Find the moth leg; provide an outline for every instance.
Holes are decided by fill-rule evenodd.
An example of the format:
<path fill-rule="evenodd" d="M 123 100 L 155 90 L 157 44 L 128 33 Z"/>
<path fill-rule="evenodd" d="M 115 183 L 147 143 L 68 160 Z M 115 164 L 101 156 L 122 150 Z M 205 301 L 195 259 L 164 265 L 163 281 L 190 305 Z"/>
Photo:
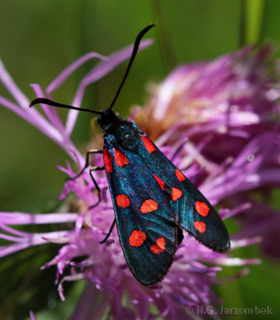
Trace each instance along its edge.
<path fill-rule="evenodd" d="M 92 154 L 99 153 L 103 153 L 103 151 L 102 150 L 93 149 L 89 150 L 86 154 L 86 160 L 84 168 L 74 177 L 73 178 L 69 178 L 66 180 L 74 180 L 81 176 L 81 175 L 89 165 L 89 156 Z"/>
<path fill-rule="evenodd" d="M 101 201 L 101 192 L 99 187 L 95 179 L 94 178 L 92 172 L 94 171 L 103 170 L 106 168 L 103 166 L 94 166 L 96 167 L 91 167 L 89 171 L 91 177 L 96 189 L 98 193 L 98 199 L 97 203 L 96 203 L 93 205 L 88 208 L 90 209 L 98 205 Z"/>
<path fill-rule="evenodd" d="M 103 241 L 100 242 L 100 244 L 103 244 L 105 241 L 106 243 L 106 241 L 109 237 L 112 232 L 113 229 L 116 222 L 116 219 L 114 219 L 114 220 L 109 231 L 109 232 Z"/>

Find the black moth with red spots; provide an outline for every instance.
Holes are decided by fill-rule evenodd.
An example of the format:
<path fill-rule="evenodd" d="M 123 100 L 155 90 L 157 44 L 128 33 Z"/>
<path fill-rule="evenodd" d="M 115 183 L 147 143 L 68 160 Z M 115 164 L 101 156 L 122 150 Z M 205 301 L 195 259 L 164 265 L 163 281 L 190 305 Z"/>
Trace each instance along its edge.
<path fill-rule="evenodd" d="M 138 281 L 145 285 L 153 285 L 162 280 L 172 263 L 178 244 L 178 235 L 182 229 L 187 231 L 203 244 L 216 252 L 226 252 L 230 247 L 229 236 L 226 227 L 217 212 L 199 191 L 163 154 L 141 130 L 136 124 L 118 119 L 119 125 L 114 125 L 111 132 L 104 131 L 104 148 L 103 153 L 106 173 L 113 202 L 120 241 L 129 267 Z M 123 140 L 119 142 L 116 137 L 120 136 L 123 130 L 133 137 L 133 143 L 126 144 Z"/>
<path fill-rule="evenodd" d="M 123 80 L 110 107 L 101 112 L 64 105 L 42 98 L 34 100 L 30 106 L 40 103 L 61 107 L 75 109 L 99 114 L 98 122 L 104 133 L 104 144 L 103 151 L 93 150 L 88 152 L 84 170 L 88 165 L 89 154 L 103 152 L 104 166 L 91 168 L 90 172 L 99 195 L 99 200 L 95 205 L 99 203 L 101 199 L 100 191 L 91 171 L 105 169 L 115 213 L 115 219 L 122 248 L 128 265 L 135 278 L 142 284 L 146 286 L 152 286 L 161 281 L 167 273 L 173 261 L 178 245 L 183 239 L 182 230 L 186 231 L 204 245 L 217 252 L 227 252 L 230 248 L 230 242 L 227 230 L 222 220 L 211 204 L 200 192 L 165 156 L 136 124 L 119 117 L 111 110 L 124 83 L 136 54 L 143 35 L 154 25 L 150 25 L 141 31 L 135 41 L 133 52 Z M 114 222 L 109 233 L 103 242 L 108 238 L 113 227 Z M 75 178 L 81 175 L 82 170 Z"/>

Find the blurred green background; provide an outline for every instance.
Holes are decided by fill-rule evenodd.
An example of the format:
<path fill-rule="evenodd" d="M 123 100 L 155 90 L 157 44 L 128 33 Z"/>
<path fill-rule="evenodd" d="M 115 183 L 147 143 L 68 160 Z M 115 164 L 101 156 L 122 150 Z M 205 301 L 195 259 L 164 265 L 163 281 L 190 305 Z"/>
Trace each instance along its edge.
<path fill-rule="evenodd" d="M 132 105 L 143 105 L 147 96 L 145 86 L 150 79 L 159 83 L 177 64 L 204 59 L 212 59 L 236 49 L 243 45 L 271 40 L 279 49 L 280 39 L 279 16 L 280 12 L 280 1 L 274 0 L 263 1 L 259 0 L 172 0 L 151 1 L 135 0 L 71 0 L 65 1 L 1 0 L 0 9 L 0 56 L 8 71 L 21 89 L 31 101 L 36 96 L 28 84 L 39 83 L 43 89 L 68 65 L 83 54 L 92 51 L 107 55 L 133 42 L 137 33 L 150 22 L 158 22 L 157 27 L 150 31 L 146 38 L 151 37 L 155 39 L 154 45 L 138 55 L 130 75 L 117 103 L 116 108 L 123 117 L 128 113 Z M 36 129 L 5 108 L 1 107 L 0 126 L 0 147 L 1 153 L 0 178 L 0 211 L 51 212 L 58 204 L 57 198 L 61 192 L 66 176 L 56 169 L 56 164 L 64 165 L 67 158 L 61 149 Z M 0 300 L 0 313 L 7 319 L 25 319 L 30 309 L 36 312 L 38 320 L 53 319 L 67 319 L 72 310 L 82 288 L 82 284 L 66 287 L 68 294 L 67 302 L 60 302 L 54 285 L 55 267 L 41 272 L 38 268 L 57 253 L 57 247 L 50 245 L 40 248 L 35 248 L 1 259 L 0 266 L 1 287 Z M 279 262 L 263 257 L 264 261 L 262 265 L 251 266 L 249 276 L 227 283 L 224 287 L 216 289 L 228 308 L 271 307 L 274 315 L 237 315 L 236 319 L 280 319 L 279 288 L 280 283 Z M 125 63 L 98 82 L 88 87 L 83 103 L 85 108 L 103 109 L 109 105 L 119 84 L 126 67 Z M 97 61 L 91 61 L 81 68 L 53 95 L 56 101 L 70 103 L 79 80 Z M 81 113 L 73 135 L 74 142 L 83 150 L 87 141 L 91 138 L 90 121 L 91 117 Z M 257 246 L 239 250 L 235 255 L 243 257 L 256 258 L 261 256 Z M 224 271 L 224 275 L 234 274 L 241 269 L 230 267 Z M 9 98 L 7 92 L 0 86 L 0 94 Z"/>

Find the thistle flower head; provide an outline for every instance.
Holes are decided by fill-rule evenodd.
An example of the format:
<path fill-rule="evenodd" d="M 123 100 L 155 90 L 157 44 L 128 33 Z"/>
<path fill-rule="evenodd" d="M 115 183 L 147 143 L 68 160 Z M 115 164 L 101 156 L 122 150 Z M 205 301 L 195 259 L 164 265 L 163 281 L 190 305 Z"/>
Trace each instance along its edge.
<path fill-rule="evenodd" d="M 113 230 L 110 240 L 101 246 L 100 241 L 104 239 L 114 219 L 114 214 L 105 174 L 94 172 L 94 177 L 101 191 L 102 200 L 98 206 L 92 207 L 97 201 L 98 197 L 88 169 L 76 180 L 67 180 L 59 200 L 64 200 L 69 193 L 73 192 L 79 200 L 78 213 L 55 213 L 35 215 L 24 213 L 0 213 L 1 238 L 8 240 L 12 244 L 1 246 L 0 257 L 31 247 L 49 242 L 63 244 L 57 255 L 43 266 L 42 269 L 52 266 L 57 266 L 57 282 L 61 298 L 64 299 L 63 290 L 63 282 L 68 281 L 88 280 L 87 284 L 74 313 L 72 319 L 86 319 L 92 311 L 92 304 L 88 302 L 99 300 L 98 313 L 94 315 L 96 319 L 101 318 L 109 304 L 108 317 L 112 316 L 115 319 L 150 319 L 160 316 L 166 319 L 176 319 L 197 318 L 195 310 L 193 314 L 187 314 L 186 307 L 206 306 L 221 303 L 211 289 L 212 285 L 223 281 L 216 277 L 222 266 L 231 265 L 245 265 L 258 262 L 258 260 L 240 259 L 213 252 L 202 245 L 189 235 L 185 235 L 183 243 L 179 245 L 175 260 L 169 272 L 163 281 L 152 288 L 144 287 L 134 279 L 126 263 L 118 238 L 116 229 Z M 230 182 L 235 192 L 242 190 L 244 182 L 236 178 L 236 173 L 244 163 L 244 155 L 240 154 L 234 161 L 215 162 L 205 156 L 204 150 L 209 146 L 211 139 L 207 134 L 195 144 L 189 137 L 190 125 L 178 123 L 173 119 L 169 126 L 155 135 L 163 153 L 169 158 L 194 182 L 200 187 L 207 198 L 214 203 L 222 200 L 221 189 L 229 198 L 233 192 L 227 189 Z M 68 113 L 65 125 L 56 110 L 47 105 L 42 105 L 45 117 L 35 109 L 28 109 L 29 102 L 10 77 L 2 63 L 0 69 L 0 80 L 15 99 L 16 104 L 0 96 L 0 103 L 14 112 L 35 126 L 63 148 L 80 169 L 84 166 L 85 160 L 72 141 L 70 136 L 76 123 L 77 112 L 71 109 Z M 80 107 L 85 87 L 102 77 L 130 55 L 131 47 L 106 57 L 93 53 L 84 56 L 66 69 L 50 84 L 44 93 L 38 85 L 32 85 L 38 97 L 51 98 L 51 92 L 60 86 L 73 71 L 89 58 L 96 57 L 103 60 L 82 79 L 71 104 Z M 75 229 L 44 233 L 30 233 L 13 229 L 13 225 L 64 223 L 75 222 Z M 249 208 L 250 204 L 240 203 L 232 211 L 224 208 L 219 211 L 224 219 L 238 214 Z M 260 238 L 242 239 L 237 234 L 232 242 L 232 249 L 257 242 Z M 198 71 L 203 75 L 211 71 L 206 63 L 188 67 L 199 80 Z M 58 167 L 71 178 L 77 176 L 68 161 L 67 167 Z M 204 115 L 204 119 L 201 123 L 208 131 L 212 124 L 211 118 Z M 93 160 L 95 166 L 103 165 L 102 155 L 96 154 Z M 209 89 L 208 94 L 220 91 L 216 96 L 222 97 L 222 90 L 217 82 L 216 88 Z M 185 110 L 181 105 L 170 113 L 178 117 Z M 163 119 L 167 118 L 169 98 L 162 110 Z M 257 161 L 255 166 L 248 169 L 252 177 L 259 166 Z M 141 49 L 149 45 L 151 41 L 142 41 Z M 251 151 L 259 147 L 252 139 Z M 213 123 L 222 118 L 222 113 L 218 114 Z M 171 131 L 177 136 L 176 144 L 172 138 Z M 191 105 L 191 96 L 189 96 L 187 106 Z M 70 273 L 66 275 L 66 267 L 70 267 Z M 230 56 L 221 59 L 230 61 Z M 230 165 L 231 171 L 224 171 Z M 154 305 L 154 311 L 149 307 Z M 125 296 L 126 302 L 122 304 Z M 168 81 L 174 78 L 170 76 Z M 239 274 L 245 274 L 246 270 Z M 80 262 L 76 262 L 78 257 Z"/>

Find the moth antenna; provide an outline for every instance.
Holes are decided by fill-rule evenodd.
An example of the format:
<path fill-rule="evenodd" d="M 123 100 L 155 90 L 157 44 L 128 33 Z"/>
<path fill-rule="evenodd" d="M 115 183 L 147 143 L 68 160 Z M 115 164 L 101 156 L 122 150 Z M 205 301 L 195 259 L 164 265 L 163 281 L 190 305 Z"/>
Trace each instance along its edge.
<path fill-rule="evenodd" d="M 109 108 L 111 110 L 116 101 L 123 86 L 128 75 L 133 62 L 135 58 L 141 41 L 143 37 L 150 29 L 156 25 L 156 23 L 153 23 L 144 28 L 138 35 L 135 40 L 133 50 L 131 55 L 130 60 L 123 78 L 121 83 L 111 104 Z M 65 108 L 79 111 L 83 111 L 92 113 L 97 114 L 102 114 L 102 112 L 93 110 L 92 109 L 80 108 L 69 105 L 63 104 L 44 98 L 37 98 L 32 101 L 29 106 L 30 107 L 40 103 L 46 104 L 54 107 Z"/>
<path fill-rule="evenodd" d="M 45 98 L 37 98 L 30 103 L 29 107 L 31 107 L 37 104 L 43 103 L 54 107 L 64 108 L 71 109 L 79 111 L 83 111 L 92 113 L 101 115 L 100 114 L 103 112 L 93 110 L 91 109 L 80 108 L 69 105 L 59 103 Z"/>
<path fill-rule="evenodd" d="M 112 109 L 112 108 L 115 103 L 124 84 L 128 75 L 133 62 L 135 58 L 141 41 L 143 37 L 150 29 L 156 25 L 156 23 L 153 23 L 144 28 L 138 35 L 135 40 L 133 50 L 131 55 L 130 60 L 128 65 L 121 83 L 111 104 L 109 108 L 107 109 Z"/>

